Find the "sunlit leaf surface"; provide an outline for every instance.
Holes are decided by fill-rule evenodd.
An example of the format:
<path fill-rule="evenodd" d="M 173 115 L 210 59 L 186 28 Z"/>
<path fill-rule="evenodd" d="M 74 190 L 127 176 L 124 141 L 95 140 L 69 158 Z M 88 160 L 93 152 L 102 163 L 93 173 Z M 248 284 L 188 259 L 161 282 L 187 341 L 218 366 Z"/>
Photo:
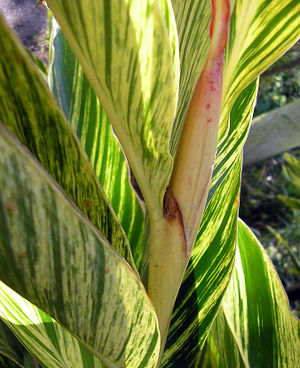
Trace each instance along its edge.
<path fill-rule="evenodd" d="M 173 21 L 172 13 L 169 17 L 163 15 L 160 4 L 155 0 L 114 1 L 60 0 L 51 0 L 47 2 L 70 45 L 81 64 L 85 73 L 101 102 L 119 140 L 141 189 L 149 209 L 161 209 L 163 198 L 172 167 L 172 160 L 169 150 L 169 142 L 176 105 L 177 76 L 174 83 L 174 66 L 172 48 L 176 42 L 177 34 L 171 35 L 172 43 L 169 32 L 175 32 L 175 27 L 166 28 L 166 19 Z M 165 0 L 164 12 L 169 8 L 169 1 Z"/>

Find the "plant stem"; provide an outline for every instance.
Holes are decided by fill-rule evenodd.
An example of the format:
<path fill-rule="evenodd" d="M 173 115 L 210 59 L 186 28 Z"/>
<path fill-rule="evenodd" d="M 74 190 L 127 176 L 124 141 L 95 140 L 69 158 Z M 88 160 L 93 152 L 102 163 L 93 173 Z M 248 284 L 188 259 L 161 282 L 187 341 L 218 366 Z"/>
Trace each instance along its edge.
<path fill-rule="evenodd" d="M 176 154 L 169 188 L 167 188 L 164 200 L 164 207 L 162 213 L 150 213 L 150 242 L 148 292 L 154 304 L 160 325 L 162 352 L 165 344 L 173 307 L 192 249 L 203 214 L 205 206 L 216 152 L 217 138 L 222 92 L 222 78 L 224 49 L 227 42 L 228 27 L 230 12 L 229 0 L 212 0 L 212 16 L 210 32 L 211 42 L 207 60 L 199 79 L 190 103 Z"/>

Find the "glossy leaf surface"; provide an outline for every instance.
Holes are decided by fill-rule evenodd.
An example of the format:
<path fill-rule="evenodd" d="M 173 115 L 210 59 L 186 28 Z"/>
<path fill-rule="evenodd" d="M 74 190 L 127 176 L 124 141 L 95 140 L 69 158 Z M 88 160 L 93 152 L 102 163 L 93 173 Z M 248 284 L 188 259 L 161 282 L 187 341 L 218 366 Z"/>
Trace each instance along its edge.
<path fill-rule="evenodd" d="M 0 162 L 1 214 L 0 249 L 0 280 L 53 317 L 73 334 L 105 364 L 112 367 L 139 367 L 145 365 L 154 368 L 158 356 L 160 341 L 155 312 L 142 284 L 128 265 L 113 249 L 107 241 L 75 207 L 33 157 L 2 126 L 0 142 L 1 152 Z"/>
<path fill-rule="evenodd" d="M 56 103 L 47 86 L 19 43 L 15 39 L 5 24 L 0 19 L 0 43 L 2 50 L 0 57 L 0 119 L 17 138 L 29 149 L 77 206 L 101 232 L 115 248 L 128 262 L 134 269 L 134 263 L 132 259 L 130 248 L 124 232 L 102 188 L 97 179 L 79 142 Z"/>
<path fill-rule="evenodd" d="M 222 307 L 212 330 L 213 336 L 226 367 L 251 367 L 255 368 L 264 367 L 297 367 L 300 362 L 300 324 L 291 313 L 286 295 L 274 267 L 262 246 L 251 231 L 243 222 L 239 221 L 238 230 L 238 244 L 235 267 L 233 275 L 222 302 Z"/>

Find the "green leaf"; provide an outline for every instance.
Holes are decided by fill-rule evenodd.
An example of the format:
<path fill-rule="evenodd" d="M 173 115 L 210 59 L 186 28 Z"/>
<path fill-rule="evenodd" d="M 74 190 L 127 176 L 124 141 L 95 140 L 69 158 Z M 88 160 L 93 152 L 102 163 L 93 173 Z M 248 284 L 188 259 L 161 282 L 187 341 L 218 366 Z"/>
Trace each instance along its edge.
<path fill-rule="evenodd" d="M 258 79 L 250 84 L 240 95 L 235 102 L 230 113 L 230 124 L 226 139 L 219 145 L 214 167 L 214 171 L 211 183 L 209 198 L 211 198 L 213 194 L 220 184 L 228 174 L 240 155 L 246 140 L 249 131 L 255 105 L 258 88 Z"/>
<path fill-rule="evenodd" d="M 283 202 L 286 206 L 290 207 L 291 209 L 300 210 L 300 199 L 287 196 L 279 195 L 278 194 L 278 199 Z"/>
<path fill-rule="evenodd" d="M 299 26 L 300 4 L 298 0 L 275 0 L 271 1 L 267 0 L 258 0 L 254 1 L 242 0 L 236 0 L 232 9 L 230 31 L 230 36 L 227 48 L 223 77 L 223 106 L 221 116 L 219 134 L 219 141 L 223 140 L 228 131 L 230 122 L 229 115 L 232 105 L 243 89 L 247 86 L 281 56 L 299 37 Z"/>
<path fill-rule="evenodd" d="M 115 248 L 128 262 L 134 269 L 134 264 L 126 235 L 121 227 L 119 222 L 79 142 L 55 101 L 48 88 L 42 79 L 39 72 L 30 61 L 21 45 L 14 38 L 6 25 L 0 19 L 0 44 L 2 51 L 0 57 L 0 119 L 8 128 L 35 156 L 66 193 Z"/>
<path fill-rule="evenodd" d="M 140 204 L 130 184 L 128 165 L 106 115 L 101 105 L 83 72 L 81 67 L 67 43 L 56 22 L 54 21 L 52 47 L 54 54 L 50 70 L 50 86 L 67 118 L 71 124 L 87 154 L 94 170 L 106 194 L 120 221 L 129 241 L 136 266 L 140 269 L 143 251 L 144 231 L 144 215 Z"/>
<path fill-rule="evenodd" d="M 287 153 L 286 152 L 283 156 L 285 161 L 287 165 L 282 166 L 282 172 L 284 176 L 294 187 L 294 192 L 300 195 L 300 159 L 293 156 Z"/>
<path fill-rule="evenodd" d="M 23 348 L 13 334 L 0 318 L 0 353 L 3 355 L 7 357 L 16 363 L 20 366 L 23 366 Z"/>
<path fill-rule="evenodd" d="M 28 49 L 27 48 L 25 49 L 27 53 L 34 63 L 38 68 L 40 71 L 44 79 L 47 80 L 48 73 L 48 69 L 46 65 L 37 57 Z"/>
<path fill-rule="evenodd" d="M 42 366 L 49 368 L 67 367 L 86 368 L 104 368 L 104 365 L 74 337 L 52 318 L 41 310 L 16 293 L 0 281 L 0 316 L 11 329 L 19 340 L 23 343 L 27 350 Z"/>
<path fill-rule="evenodd" d="M 174 88 L 174 67 L 172 50 L 166 25 L 160 6 L 156 0 L 142 1 L 138 0 L 117 2 L 95 1 L 49 0 L 48 4 L 60 26 L 68 42 L 81 64 L 86 75 L 100 100 L 127 157 L 150 211 L 155 209 L 161 212 L 164 193 L 169 180 L 172 164 L 172 160 L 169 150 L 169 141 L 176 105 Z M 167 0 L 165 8 L 170 8 Z M 169 21 L 174 18 L 170 14 Z M 175 26 L 168 29 L 175 30 Z"/>
<path fill-rule="evenodd" d="M 107 241 L 76 208 L 34 158 L 2 126 L 0 138 L 1 155 L 0 160 L 0 217 L 0 280 L 8 286 L 43 310 L 60 323 L 75 336 L 104 363 L 111 367 L 155 367 L 159 352 L 160 339 L 156 316 L 152 305 L 141 282 L 125 261 L 117 254 Z"/>
<path fill-rule="evenodd" d="M 195 367 L 208 368 L 223 368 L 223 365 L 221 361 L 220 356 L 217 350 L 212 337 L 210 333 L 203 347 L 199 353 L 195 365 Z"/>
<path fill-rule="evenodd" d="M 273 367 L 298 367 L 300 362 L 300 324 L 291 313 L 286 295 L 272 263 L 261 245 L 247 226 L 241 220 L 238 225 L 238 248 L 234 273 L 223 299 L 221 314 L 217 316 L 216 322 L 213 328 L 213 338 L 224 361 L 226 367 Z"/>
<path fill-rule="evenodd" d="M 196 84 L 206 60 L 210 41 L 209 32 L 209 27 L 211 16 L 211 6 L 210 1 L 194 0 L 172 0 L 172 4 L 173 8 L 178 32 L 179 44 L 180 66 L 180 77 L 178 103 L 178 108 L 174 123 L 170 145 L 171 155 L 175 154 L 183 123 L 189 104 L 192 95 Z"/>

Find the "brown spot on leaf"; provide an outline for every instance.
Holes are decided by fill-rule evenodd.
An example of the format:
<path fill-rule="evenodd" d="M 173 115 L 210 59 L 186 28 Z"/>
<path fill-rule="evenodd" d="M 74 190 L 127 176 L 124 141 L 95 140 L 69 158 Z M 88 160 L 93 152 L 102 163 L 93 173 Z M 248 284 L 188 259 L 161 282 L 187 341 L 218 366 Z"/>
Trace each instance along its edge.
<path fill-rule="evenodd" d="M 25 252 L 23 252 L 19 254 L 18 257 L 20 260 L 28 259 L 27 258 L 27 253 Z"/>
<path fill-rule="evenodd" d="M 19 53 L 15 52 L 14 55 L 15 59 L 18 64 L 22 64 L 23 62 L 21 57 Z"/>
<path fill-rule="evenodd" d="M 94 203 L 92 201 L 88 200 L 82 200 L 82 204 L 85 209 L 92 209 L 94 207 Z"/>
<path fill-rule="evenodd" d="M 14 198 L 10 197 L 8 197 L 7 199 L 6 197 L 5 204 L 5 208 L 8 213 L 14 213 L 17 208 L 16 202 L 15 202 Z"/>

